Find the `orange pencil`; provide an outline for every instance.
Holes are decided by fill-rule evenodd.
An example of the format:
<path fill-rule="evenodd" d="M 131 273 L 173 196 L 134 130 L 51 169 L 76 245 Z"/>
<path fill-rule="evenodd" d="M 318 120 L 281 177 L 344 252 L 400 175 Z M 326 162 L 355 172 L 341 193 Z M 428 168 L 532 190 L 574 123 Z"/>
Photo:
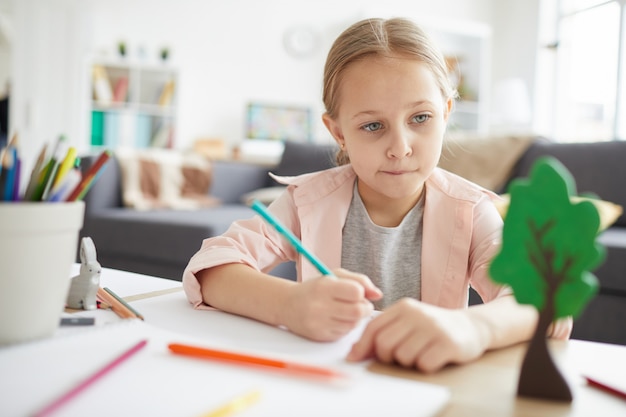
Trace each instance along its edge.
<path fill-rule="evenodd" d="M 173 343 L 167 346 L 173 353 L 181 355 L 236 364 L 244 366 L 250 366 L 263 368 L 291 373 L 331 379 L 340 378 L 346 378 L 346 375 L 334 370 L 320 367 L 290 362 L 225 351 Z"/>
<path fill-rule="evenodd" d="M 89 189 L 92 185 L 96 176 L 97 176 L 108 160 L 111 156 L 111 151 L 105 149 L 100 155 L 96 161 L 89 169 L 81 181 L 74 189 L 67 198 L 66 201 L 70 202 L 79 199 L 79 196 L 83 196 Z"/>
<path fill-rule="evenodd" d="M 123 304 L 103 289 L 98 287 L 97 293 L 97 297 L 106 303 L 111 306 L 111 308 L 119 317 L 123 319 L 130 318 L 138 318 L 135 314 Z"/>

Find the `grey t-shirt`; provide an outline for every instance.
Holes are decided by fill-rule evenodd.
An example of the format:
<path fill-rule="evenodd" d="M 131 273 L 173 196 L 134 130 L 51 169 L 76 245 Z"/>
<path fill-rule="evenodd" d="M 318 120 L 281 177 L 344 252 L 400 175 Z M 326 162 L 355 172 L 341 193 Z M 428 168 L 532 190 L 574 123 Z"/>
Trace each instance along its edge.
<path fill-rule="evenodd" d="M 405 216 L 401 223 L 396 227 L 385 227 L 379 226 L 372 222 L 363 203 L 355 184 L 352 200 L 343 230 L 341 268 L 365 274 L 382 290 L 384 296 L 381 300 L 374 302 L 376 309 L 384 309 L 403 297 L 411 297 L 419 300 L 421 296 L 421 246 L 422 242 L 423 196 L 418 202 Z"/>

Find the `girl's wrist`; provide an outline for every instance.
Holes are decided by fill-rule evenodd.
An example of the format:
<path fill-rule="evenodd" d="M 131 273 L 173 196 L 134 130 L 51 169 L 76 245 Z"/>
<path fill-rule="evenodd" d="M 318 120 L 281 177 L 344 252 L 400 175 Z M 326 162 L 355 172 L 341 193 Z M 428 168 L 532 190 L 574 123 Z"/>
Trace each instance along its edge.
<path fill-rule="evenodd" d="M 272 324 L 279 327 L 284 327 L 290 330 L 290 319 L 294 314 L 292 306 L 293 302 L 291 301 L 294 296 L 298 283 L 292 282 L 285 282 L 286 285 L 281 286 L 280 290 L 277 295 L 274 306 L 274 319 Z"/>
<path fill-rule="evenodd" d="M 494 341 L 495 339 L 493 330 L 488 321 L 480 314 L 473 314 L 472 309 L 466 310 L 469 320 L 471 324 L 474 329 L 475 338 L 477 345 L 478 349 L 480 349 L 481 354 L 494 347 Z"/>

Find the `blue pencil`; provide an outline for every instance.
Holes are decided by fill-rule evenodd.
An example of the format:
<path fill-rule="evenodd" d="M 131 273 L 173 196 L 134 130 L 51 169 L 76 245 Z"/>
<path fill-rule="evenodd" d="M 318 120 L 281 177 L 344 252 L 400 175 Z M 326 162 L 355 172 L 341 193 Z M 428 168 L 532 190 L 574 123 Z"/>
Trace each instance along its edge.
<path fill-rule="evenodd" d="M 15 180 L 16 165 L 16 149 L 11 147 L 10 147 L 5 150 L 3 161 L 3 165 L 5 169 L 4 188 L 4 193 L 1 200 L 8 201 L 12 201 L 13 197 L 13 192 Z"/>
<path fill-rule="evenodd" d="M 299 239 L 288 229 L 279 222 L 267 209 L 267 207 L 257 200 L 254 200 L 250 207 L 260 215 L 294 246 L 295 249 L 304 256 L 324 275 L 333 275 L 329 268 L 326 266 L 316 257 L 304 247 Z"/>

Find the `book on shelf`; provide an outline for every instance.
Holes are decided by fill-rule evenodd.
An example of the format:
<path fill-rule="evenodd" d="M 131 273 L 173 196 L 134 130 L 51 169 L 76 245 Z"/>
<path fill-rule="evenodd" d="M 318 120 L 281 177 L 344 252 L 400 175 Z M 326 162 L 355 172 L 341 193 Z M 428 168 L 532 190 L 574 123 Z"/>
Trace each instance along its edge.
<path fill-rule="evenodd" d="M 161 91 L 158 101 L 158 106 L 165 107 L 171 105 L 175 88 L 175 84 L 174 80 L 168 80 L 164 85 Z"/>
<path fill-rule="evenodd" d="M 113 101 L 117 103 L 121 103 L 125 102 L 127 98 L 128 88 L 128 77 L 122 76 L 117 79 L 113 92 Z"/>
<path fill-rule="evenodd" d="M 118 114 L 113 112 L 105 112 L 104 123 L 104 145 L 110 148 L 115 148 L 119 144 L 120 124 L 120 119 Z"/>
<path fill-rule="evenodd" d="M 92 113 L 91 136 L 91 146 L 104 146 L 104 114 L 102 111 L 94 110 Z"/>
<path fill-rule="evenodd" d="M 119 129 L 117 145 L 123 147 L 134 147 L 135 143 L 137 126 L 137 115 L 125 112 L 119 113 Z"/>
<path fill-rule="evenodd" d="M 151 138 L 151 125 L 152 121 L 150 116 L 143 114 L 138 114 L 136 122 L 135 145 L 138 148 L 146 148 L 150 146 Z"/>
<path fill-rule="evenodd" d="M 99 103 L 103 105 L 109 105 L 113 98 L 113 93 L 110 81 L 106 70 L 103 66 L 99 65 L 94 65 L 92 68 L 92 72 L 94 95 L 95 100 Z"/>

